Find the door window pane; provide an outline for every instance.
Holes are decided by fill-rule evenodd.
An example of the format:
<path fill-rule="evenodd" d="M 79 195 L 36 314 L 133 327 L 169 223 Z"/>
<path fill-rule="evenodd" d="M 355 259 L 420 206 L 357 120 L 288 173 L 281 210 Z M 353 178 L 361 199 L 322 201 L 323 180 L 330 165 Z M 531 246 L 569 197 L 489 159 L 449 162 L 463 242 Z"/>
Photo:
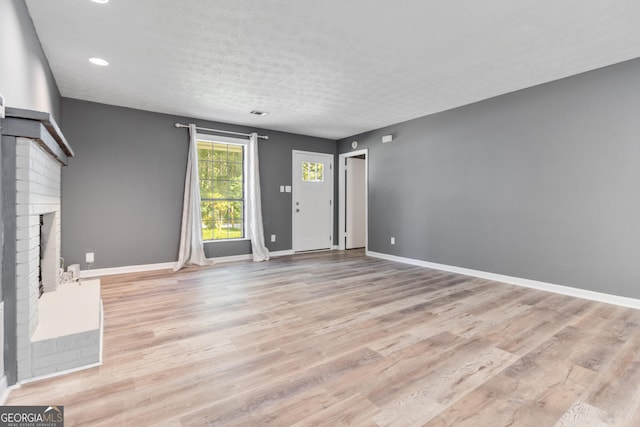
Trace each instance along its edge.
<path fill-rule="evenodd" d="M 306 162 L 305 160 L 302 164 L 302 180 L 306 182 L 324 182 L 324 164 L 315 162 Z"/>

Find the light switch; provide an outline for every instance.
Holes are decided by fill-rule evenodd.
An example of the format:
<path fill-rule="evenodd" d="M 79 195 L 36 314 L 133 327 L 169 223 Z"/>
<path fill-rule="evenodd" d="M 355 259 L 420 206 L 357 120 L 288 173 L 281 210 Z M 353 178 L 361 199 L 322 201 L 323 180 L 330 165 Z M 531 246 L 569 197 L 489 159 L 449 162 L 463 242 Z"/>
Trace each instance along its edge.
<path fill-rule="evenodd" d="M 281 185 L 280 188 L 280 192 L 282 192 L 280 193 L 285 192 L 285 186 Z"/>
<path fill-rule="evenodd" d="M 291 186 L 289 185 L 288 184 L 285 188 L 285 190 L 287 193 L 291 193 Z"/>

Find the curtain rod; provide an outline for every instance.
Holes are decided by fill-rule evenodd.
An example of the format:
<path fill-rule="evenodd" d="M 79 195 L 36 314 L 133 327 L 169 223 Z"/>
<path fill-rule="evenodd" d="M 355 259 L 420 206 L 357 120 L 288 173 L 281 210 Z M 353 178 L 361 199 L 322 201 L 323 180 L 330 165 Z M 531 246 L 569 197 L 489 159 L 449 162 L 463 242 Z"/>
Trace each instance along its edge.
<path fill-rule="evenodd" d="M 200 127 L 196 127 L 197 130 L 201 130 L 214 132 L 228 134 L 243 136 L 249 137 L 252 135 L 251 134 L 235 132 L 215 129 L 206 128 Z M 181 124 L 179 123 L 175 123 L 174 127 L 179 128 L 187 128 L 190 126 L 188 125 Z M 258 135 L 258 138 L 268 140 L 270 136 L 264 135 Z"/>

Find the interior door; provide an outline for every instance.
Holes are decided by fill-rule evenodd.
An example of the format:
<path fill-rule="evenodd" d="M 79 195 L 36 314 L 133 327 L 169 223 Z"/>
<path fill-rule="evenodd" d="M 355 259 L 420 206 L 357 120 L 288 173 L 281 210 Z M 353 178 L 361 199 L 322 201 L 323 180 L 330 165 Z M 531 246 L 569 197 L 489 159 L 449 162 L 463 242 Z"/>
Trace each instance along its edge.
<path fill-rule="evenodd" d="M 346 249 L 360 248 L 365 247 L 366 233 L 366 201 L 365 197 L 366 187 L 366 174 L 365 167 L 366 161 L 363 159 L 350 157 L 346 159 L 346 169 L 345 173 L 346 183 L 345 205 L 346 211 L 345 215 L 346 221 L 345 225 L 346 241 Z"/>
<path fill-rule="evenodd" d="M 328 154 L 297 151 L 293 151 L 293 250 L 297 252 L 332 248 L 333 243 L 333 156 Z"/>

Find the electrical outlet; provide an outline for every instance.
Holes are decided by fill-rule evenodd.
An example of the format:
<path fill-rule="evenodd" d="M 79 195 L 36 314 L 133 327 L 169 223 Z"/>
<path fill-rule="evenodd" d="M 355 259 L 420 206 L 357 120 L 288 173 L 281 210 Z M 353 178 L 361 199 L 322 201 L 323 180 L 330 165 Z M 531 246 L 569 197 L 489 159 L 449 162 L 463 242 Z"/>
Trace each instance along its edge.
<path fill-rule="evenodd" d="M 85 258 L 86 263 L 90 263 L 88 264 L 94 263 L 95 258 L 94 256 L 94 252 L 87 252 Z"/>
<path fill-rule="evenodd" d="M 277 235 L 273 234 L 271 236 L 271 242 L 276 242 L 276 236 Z"/>
<path fill-rule="evenodd" d="M 391 245 L 395 245 L 395 237 L 391 237 L 390 239 L 390 243 Z"/>

